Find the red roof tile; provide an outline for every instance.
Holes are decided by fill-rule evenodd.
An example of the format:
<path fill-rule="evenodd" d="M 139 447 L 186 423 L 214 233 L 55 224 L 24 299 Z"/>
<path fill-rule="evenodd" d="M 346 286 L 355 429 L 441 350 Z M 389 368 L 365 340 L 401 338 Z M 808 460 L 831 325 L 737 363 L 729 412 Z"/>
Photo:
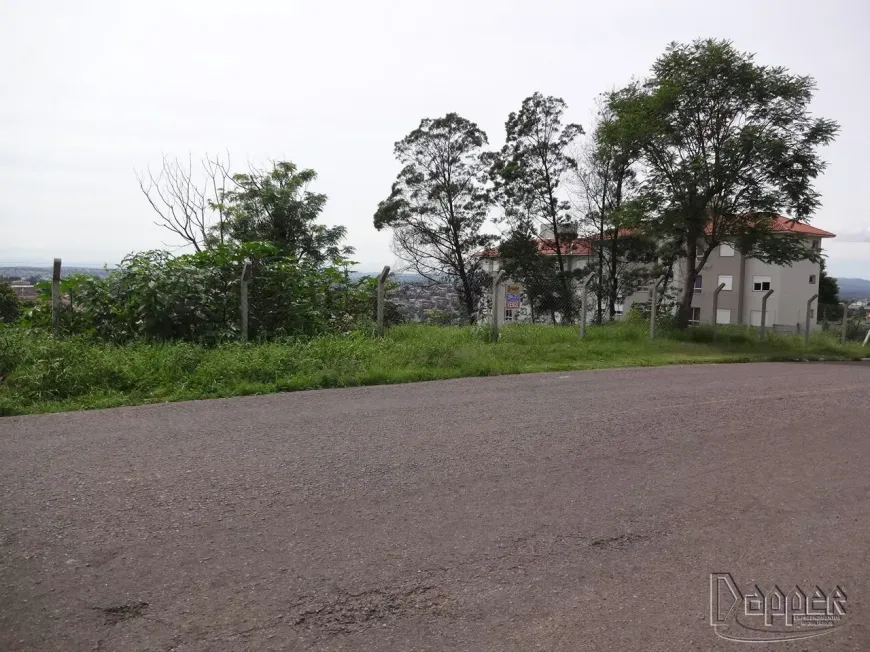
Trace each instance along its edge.
<path fill-rule="evenodd" d="M 808 235 L 812 235 L 824 238 L 829 237 L 836 237 L 835 234 L 792 219 L 784 216 L 779 215 L 774 218 L 773 230 L 778 231 L 783 231 L 799 233 Z"/>
<path fill-rule="evenodd" d="M 772 229 L 778 232 L 789 232 L 815 236 L 823 238 L 834 238 L 835 234 L 778 214 L 774 219 Z M 586 256 L 592 254 L 591 239 L 601 237 L 593 234 L 593 236 L 580 238 L 567 243 L 562 242 L 560 248 L 563 255 L 577 255 Z M 538 250 L 545 255 L 555 255 L 554 239 L 537 239 Z M 498 257 L 499 253 L 497 248 L 490 248 L 482 252 L 482 257 Z M 627 236 L 633 234 L 630 229 L 620 229 L 620 236 Z"/>
<path fill-rule="evenodd" d="M 582 238 L 567 242 L 560 243 L 560 250 L 563 255 L 573 255 L 586 256 L 592 253 L 591 246 L 588 238 Z M 537 239 L 536 244 L 539 252 L 545 255 L 556 255 L 555 241 L 552 239 Z M 481 255 L 484 257 L 498 257 L 499 253 L 498 248 L 491 248 L 483 251 Z"/>
<path fill-rule="evenodd" d="M 837 237 L 833 233 L 817 228 L 805 223 L 799 222 L 791 218 L 781 215 L 777 215 L 773 217 L 772 230 L 778 232 L 782 232 L 797 233 L 805 235 L 811 235 L 825 238 L 828 237 Z M 711 228 L 708 224 L 706 231 L 710 232 Z"/>
<path fill-rule="evenodd" d="M 587 238 L 574 240 L 566 243 L 560 243 L 560 250 L 563 255 L 591 255 L 591 247 Z M 556 254 L 555 240 L 551 239 L 538 239 L 537 246 L 540 253 L 547 254 Z"/>

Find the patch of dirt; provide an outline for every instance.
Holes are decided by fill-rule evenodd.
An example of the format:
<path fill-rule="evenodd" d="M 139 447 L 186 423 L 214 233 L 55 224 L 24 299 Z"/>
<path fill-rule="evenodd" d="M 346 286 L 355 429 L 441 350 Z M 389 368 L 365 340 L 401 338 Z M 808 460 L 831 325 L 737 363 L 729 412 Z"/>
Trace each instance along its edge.
<path fill-rule="evenodd" d="M 615 549 L 622 550 L 634 543 L 650 540 L 649 536 L 631 533 L 628 533 L 606 538 L 593 539 L 590 543 L 590 547 L 601 550 Z"/>
<path fill-rule="evenodd" d="M 140 617 L 144 614 L 145 609 L 149 606 L 148 602 L 133 602 L 111 607 L 96 607 L 93 609 L 105 615 L 105 625 L 114 625 L 124 621 Z"/>
<path fill-rule="evenodd" d="M 297 605 L 296 615 L 291 615 L 291 622 L 296 627 L 322 630 L 334 634 L 343 634 L 365 628 L 380 621 L 406 618 L 425 612 L 438 611 L 444 603 L 444 597 L 435 587 L 428 585 L 416 585 L 410 588 L 392 589 L 374 589 L 356 593 L 343 592 L 314 605 L 308 599 Z"/>

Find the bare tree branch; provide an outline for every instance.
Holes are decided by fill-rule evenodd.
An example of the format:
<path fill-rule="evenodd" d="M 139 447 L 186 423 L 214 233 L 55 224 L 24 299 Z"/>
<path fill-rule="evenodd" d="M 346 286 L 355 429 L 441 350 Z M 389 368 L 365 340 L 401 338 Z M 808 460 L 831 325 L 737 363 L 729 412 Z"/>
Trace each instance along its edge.
<path fill-rule="evenodd" d="M 208 247 L 215 231 L 219 243 L 224 243 L 227 217 L 222 197 L 229 179 L 229 156 L 227 152 L 227 163 L 223 162 L 220 157 L 211 158 L 206 156 L 202 163 L 202 173 L 194 174 L 192 155 L 184 162 L 164 156 L 159 171 L 155 174 L 149 166 L 144 173 L 136 173 L 140 189 L 157 216 L 155 223 L 180 237 L 186 246 L 193 246 L 197 253 Z"/>

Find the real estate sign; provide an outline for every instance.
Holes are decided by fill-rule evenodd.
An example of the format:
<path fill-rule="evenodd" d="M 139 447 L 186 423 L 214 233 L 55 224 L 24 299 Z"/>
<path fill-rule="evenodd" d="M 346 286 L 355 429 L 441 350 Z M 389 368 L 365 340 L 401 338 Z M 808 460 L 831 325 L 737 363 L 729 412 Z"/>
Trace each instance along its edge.
<path fill-rule="evenodd" d="M 521 289 L 519 285 L 506 285 L 506 302 L 505 307 L 508 309 L 518 309 L 521 305 Z"/>

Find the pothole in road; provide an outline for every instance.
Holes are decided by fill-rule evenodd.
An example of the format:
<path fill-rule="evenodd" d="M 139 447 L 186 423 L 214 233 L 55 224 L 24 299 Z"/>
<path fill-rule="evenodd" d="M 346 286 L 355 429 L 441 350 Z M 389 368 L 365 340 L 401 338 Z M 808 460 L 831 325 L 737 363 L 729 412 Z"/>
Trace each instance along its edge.
<path fill-rule="evenodd" d="M 605 538 L 593 539 L 590 543 L 590 547 L 601 550 L 614 549 L 621 550 L 627 547 L 631 544 L 649 540 L 649 536 L 631 533 L 627 533 L 616 536 Z"/>
<path fill-rule="evenodd" d="M 106 625 L 114 625 L 124 621 L 140 617 L 142 616 L 150 603 L 141 602 L 133 602 L 111 607 L 94 607 L 94 609 L 104 615 Z"/>

